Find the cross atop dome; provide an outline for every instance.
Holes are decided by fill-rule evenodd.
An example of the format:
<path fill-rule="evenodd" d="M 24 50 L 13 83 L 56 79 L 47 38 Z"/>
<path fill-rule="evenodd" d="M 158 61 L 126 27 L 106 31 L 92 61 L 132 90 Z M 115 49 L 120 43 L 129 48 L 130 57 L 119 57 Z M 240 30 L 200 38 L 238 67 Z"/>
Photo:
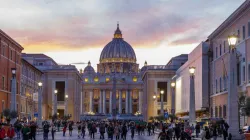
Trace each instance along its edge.
<path fill-rule="evenodd" d="M 119 28 L 119 22 L 117 22 L 117 28 L 114 34 L 114 38 L 122 38 L 122 34 L 120 29 Z"/>

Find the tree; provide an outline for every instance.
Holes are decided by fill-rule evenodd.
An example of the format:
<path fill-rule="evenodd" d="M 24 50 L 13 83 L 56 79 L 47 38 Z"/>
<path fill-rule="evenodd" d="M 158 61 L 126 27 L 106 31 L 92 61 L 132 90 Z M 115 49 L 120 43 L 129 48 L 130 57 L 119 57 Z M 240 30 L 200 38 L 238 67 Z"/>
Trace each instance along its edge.
<path fill-rule="evenodd" d="M 11 111 L 10 114 L 10 118 L 13 119 L 17 118 L 18 116 L 18 115 L 17 111 Z"/>
<path fill-rule="evenodd" d="M 245 115 L 249 117 L 250 115 L 250 97 L 247 97 L 246 100 L 245 109 L 244 107 L 245 113 Z"/>
<path fill-rule="evenodd" d="M 17 111 L 10 111 L 10 109 L 4 109 L 2 113 L 3 115 L 6 119 L 7 122 L 8 120 L 8 122 L 12 119 L 16 119 L 18 115 Z"/>
<path fill-rule="evenodd" d="M 176 119 L 178 118 L 174 115 L 176 114 L 169 114 L 170 122 L 172 122 Z"/>

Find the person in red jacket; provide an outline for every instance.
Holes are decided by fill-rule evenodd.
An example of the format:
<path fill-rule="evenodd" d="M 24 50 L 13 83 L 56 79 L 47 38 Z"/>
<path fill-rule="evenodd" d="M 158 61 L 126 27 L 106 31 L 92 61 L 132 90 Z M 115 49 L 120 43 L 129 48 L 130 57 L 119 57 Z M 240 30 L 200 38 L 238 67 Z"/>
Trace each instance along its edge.
<path fill-rule="evenodd" d="M 1 124 L 0 126 L 0 140 L 2 140 L 6 137 L 6 133 L 4 127 L 3 129 Z"/>
<path fill-rule="evenodd" d="M 15 135 L 15 133 L 13 125 L 11 124 L 9 128 L 8 127 L 7 136 L 8 136 L 10 140 L 12 140 Z"/>

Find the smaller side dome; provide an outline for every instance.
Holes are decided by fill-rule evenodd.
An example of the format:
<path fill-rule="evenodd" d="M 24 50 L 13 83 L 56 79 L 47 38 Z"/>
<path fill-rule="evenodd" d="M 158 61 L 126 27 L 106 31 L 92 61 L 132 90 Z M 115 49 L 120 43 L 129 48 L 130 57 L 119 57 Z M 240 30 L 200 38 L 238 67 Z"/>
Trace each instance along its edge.
<path fill-rule="evenodd" d="M 93 67 L 91 65 L 90 60 L 88 63 L 88 67 L 87 65 L 84 69 L 84 74 L 90 74 L 95 73 L 95 71 Z"/>

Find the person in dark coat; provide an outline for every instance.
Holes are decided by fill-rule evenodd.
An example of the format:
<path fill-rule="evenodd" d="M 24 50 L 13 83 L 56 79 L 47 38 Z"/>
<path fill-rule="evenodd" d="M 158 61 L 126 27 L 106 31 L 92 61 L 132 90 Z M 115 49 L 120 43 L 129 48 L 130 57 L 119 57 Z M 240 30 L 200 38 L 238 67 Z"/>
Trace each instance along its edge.
<path fill-rule="evenodd" d="M 198 122 L 195 127 L 196 134 L 196 138 L 198 138 L 200 133 L 200 124 Z"/>

